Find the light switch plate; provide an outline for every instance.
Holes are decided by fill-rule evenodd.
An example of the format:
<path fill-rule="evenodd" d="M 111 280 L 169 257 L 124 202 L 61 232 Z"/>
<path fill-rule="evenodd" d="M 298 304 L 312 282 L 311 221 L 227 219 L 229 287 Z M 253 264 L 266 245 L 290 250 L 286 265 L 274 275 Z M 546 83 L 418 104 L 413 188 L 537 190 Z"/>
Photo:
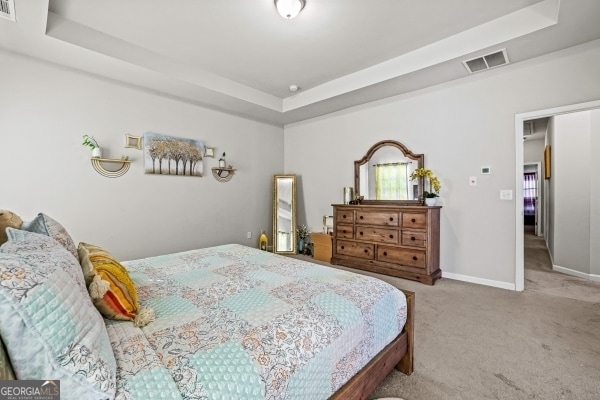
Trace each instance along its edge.
<path fill-rule="evenodd" d="M 511 190 L 500 190 L 500 199 L 503 200 L 512 200 L 513 198 L 513 191 Z"/>
<path fill-rule="evenodd" d="M 481 174 L 491 174 L 491 168 L 489 167 L 481 167 Z"/>
<path fill-rule="evenodd" d="M 470 178 L 469 176 L 469 185 L 472 186 L 477 186 L 477 178 L 475 176 L 471 176 Z"/>

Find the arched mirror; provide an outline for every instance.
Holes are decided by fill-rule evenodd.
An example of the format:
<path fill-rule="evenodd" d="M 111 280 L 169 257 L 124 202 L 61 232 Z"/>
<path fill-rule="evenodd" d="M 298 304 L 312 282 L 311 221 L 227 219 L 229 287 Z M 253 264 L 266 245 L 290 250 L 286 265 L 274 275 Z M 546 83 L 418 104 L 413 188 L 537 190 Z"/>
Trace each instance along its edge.
<path fill-rule="evenodd" d="M 369 149 L 363 158 L 354 162 L 355 180 L 355 195 L 365 196 L 361 203 L 370 204 L 403 204 L 408 205 L 421 203 L 423 192 L 423 178 L 411 181 L 410 176 L 415 169 L 424 167 L 424 155 L 413 153 L 401 143 L 393 140 L 385 140 L 377 143 Z"/>
<path fill-rule="evenodd" d="M 273 251 L 276 253 L 291 253 L 295 254 L 297 250 L 296 241 L 296 175 L 275 175 L 273 189 Z"/>

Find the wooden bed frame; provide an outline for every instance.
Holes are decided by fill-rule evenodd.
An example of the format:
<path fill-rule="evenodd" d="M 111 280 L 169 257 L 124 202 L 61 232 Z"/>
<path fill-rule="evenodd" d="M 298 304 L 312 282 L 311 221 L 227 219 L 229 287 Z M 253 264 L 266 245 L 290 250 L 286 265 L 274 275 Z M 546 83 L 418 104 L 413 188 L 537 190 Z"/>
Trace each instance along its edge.
<path fill-rule="evenodd" d="M 414 324 L 415 296 L 414 292 L 406 291 L 402 290 L 406 297 L 407 301 L 407 319 L 403 331 L 356 375 L 329 398 L 332 400 L 363 400 L 384 380 L 394 367 L 401 372 L 407 375 L 412 374 L 413 370 L 414 334 Z"/>
<path fill-rule="evenodd" d="M 332 400 L 364 400 L 385 378 L 391 371 L 394 367 L 405 374 L 410 375 L 413 371 L 414 331 L 414 312 L 415 308 L 414 301 L 415 296 L 414 292 L 406 291 L 403 290 L 407 301 L 407 318 L 405 326 L 401 334 L 397 337 L 348 382 L 329 398 Z M 16 378 L 9 372 L 3 362 L 9 361 L 3 357 L 7 356 L 4 349 L 3 343 L 0 340 L 0 375 L 0 379 L 5 380 L 11 380 Z"/>

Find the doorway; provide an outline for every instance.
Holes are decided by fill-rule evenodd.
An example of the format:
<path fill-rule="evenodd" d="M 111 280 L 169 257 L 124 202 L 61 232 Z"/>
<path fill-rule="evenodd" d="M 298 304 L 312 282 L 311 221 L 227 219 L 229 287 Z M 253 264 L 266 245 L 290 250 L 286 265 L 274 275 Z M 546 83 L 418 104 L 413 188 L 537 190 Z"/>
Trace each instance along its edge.
<path fill-rule="evenodd" d="M 524 148 L 523 141 L 524 123 L 526 121 L 582 111 L 588 111 L 600 108 L 600 100 L 590 102 L 570 105 L 520 114 L 515 115 L 515 133 L 516 155 L 516 199 L 515 215 L 516 227 L 515 236 L 516 240 L 515 273 L 515 291 L 524 291 L 524 205 L 523 191 L 524 187 L 523 180 L 524 169 L 523 160 Z"/>

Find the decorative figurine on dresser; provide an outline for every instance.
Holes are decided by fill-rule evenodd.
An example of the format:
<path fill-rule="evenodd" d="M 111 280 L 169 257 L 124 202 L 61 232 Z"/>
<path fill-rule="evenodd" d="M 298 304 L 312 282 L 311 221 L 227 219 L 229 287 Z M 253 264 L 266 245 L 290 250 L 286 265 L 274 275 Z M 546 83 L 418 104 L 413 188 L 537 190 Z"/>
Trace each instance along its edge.
<path fill-rule="evenodd" d="M 334 230 L 331 263 L 413 280 L 432 285 L 442 276 L 439 261 L 440 219 L 440 206 L 423 206 L 423 177 L 412 181 L 411 176 L 415 169 L 424 167 L 424 155 L 413 153 L 402 144 L 395 141 L 387 140 L 376 143 L 361 160 L 355 161 L 355 194 L 362 197 L 358 204 L 333 204 L 334 212 Z M 386 184 L 385 178 L 393 175 L 393 184 Z"/>

